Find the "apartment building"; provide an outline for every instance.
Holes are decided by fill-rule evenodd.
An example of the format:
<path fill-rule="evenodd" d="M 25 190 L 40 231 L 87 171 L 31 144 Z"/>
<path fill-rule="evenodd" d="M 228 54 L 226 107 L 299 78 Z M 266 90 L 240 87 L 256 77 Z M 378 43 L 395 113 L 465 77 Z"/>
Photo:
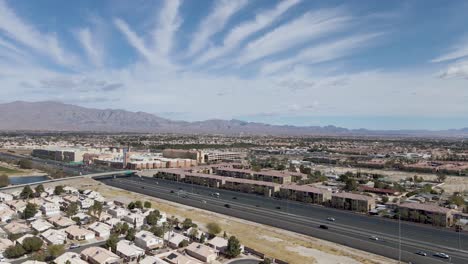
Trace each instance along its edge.
<path fill-rule="evenodd" d="M 217 188 L 219 188 L 224 185 L 226 177 L 208 174 L 194 173 L 185 173 L 183 178 L 185 182 L 190 183 Z"/>
<path fill-rule="evenodd" d="M 292 182 L 292 176 L 288 172 L 269 170 L 256 171 L 244 169 L 240 169 L 223 167 L 214 168 L 215 174 L 223 176 L 238 178 L 248 179 L 260 181 L 271 182 L 281 184 L 286 184 Z"/>
<path fill-rule="evenodd" d="M 274 193 L 279 191 L 281 185 L 276 183 L 259 181 L 247 179 L 225 177 L 225 182 L 222 188 L 226 189 L 231 190 L 249 193 L 254 193 L 261 194 L 266 196 L 271 197 Z"/>
<path fill-rule="evenodd" d="M 437 226 L 448 227 L 453 226 L 454 222 L 453 216 L 454 210 L 433 204 L 407 203 L 403 203 L 398 206 L 399 212 L 400 210 L 401 219 L 410 221 L 423 223 L 430 224 Z"/>
<path fill-rule="evenodd" d="M 366 213 L 375 208 L 375 199 L 369 196 L 351 193 L 345 192 L 339 193 L 333 193 L 330 202 L 330 206 L 336 208 L 360 212 L 366 212 Z"/>
<path fill-rule="evenodd" d="M 330 200 L 332 195 L 331 191 L 307 185 L 287 184 L 289 185 L 284 185 L 280 187 L 280 196 L 286 198 L 293 200 L 310 203 L 322 204 Z"/>

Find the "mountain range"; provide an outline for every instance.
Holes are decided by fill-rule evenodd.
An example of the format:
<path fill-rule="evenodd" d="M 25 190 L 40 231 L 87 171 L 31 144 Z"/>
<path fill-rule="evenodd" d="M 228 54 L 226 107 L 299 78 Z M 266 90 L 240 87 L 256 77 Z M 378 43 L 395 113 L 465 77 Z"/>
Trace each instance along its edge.
<path fill-rule="evenodd" d="M 436 136 L 459 137 L 468 137 L 468 128 L 436 131 L 422 130 L 400 130 L 382 131 L 362 129 L 349 129 L 333 126 L 310 126 L 306 127 L 283 125 L 274 125 L 236 120 L 210 120 L 193 122 L 175 121 L 160 117 L 153 114 L 142 112 L 133 112 L 116 109 L 96 109 L 50 101 L 36 102 L 15 101 L 15 102 L 0 104 L 0 131 L 58 131 L 81 132 L 120 132 L 153 133 L 214 134 L 222 134 L 233 135 L 238 134 L 273 135 L 324 135 L 337 136 L 341 135 L 374 136 Z"/>

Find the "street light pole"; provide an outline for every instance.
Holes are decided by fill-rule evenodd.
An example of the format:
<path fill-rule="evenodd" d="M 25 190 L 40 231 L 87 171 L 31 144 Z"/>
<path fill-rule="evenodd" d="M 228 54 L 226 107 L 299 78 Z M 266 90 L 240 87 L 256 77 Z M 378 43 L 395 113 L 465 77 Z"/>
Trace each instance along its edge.
<path fill-rule="evenodd" d="M 398 213 L 399 217 L 398 229 L 399 235 L 399 243 L 398 252 L 399 250 L 398 255 L 399 253 L 398 259 L 398 263 L 401 263 L 401 214 L 400 209 Z"/>

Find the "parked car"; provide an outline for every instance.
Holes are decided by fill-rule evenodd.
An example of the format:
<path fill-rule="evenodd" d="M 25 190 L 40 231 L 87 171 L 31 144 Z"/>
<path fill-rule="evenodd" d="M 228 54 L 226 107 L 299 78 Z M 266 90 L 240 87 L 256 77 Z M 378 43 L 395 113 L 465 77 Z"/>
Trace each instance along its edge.
<path fill-rule="evenodd" d="M 69 248 L 70 249 L 75 249 L 80 247 L 80 245 L 78 244 L 72 243 Z"/>

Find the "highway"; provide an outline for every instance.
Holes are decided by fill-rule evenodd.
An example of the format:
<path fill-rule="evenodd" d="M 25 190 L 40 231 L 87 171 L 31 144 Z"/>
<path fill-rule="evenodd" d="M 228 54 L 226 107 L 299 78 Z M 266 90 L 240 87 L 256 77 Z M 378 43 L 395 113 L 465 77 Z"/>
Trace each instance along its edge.
<path fill-rule="evenodd" d="M 284 200 L 280 200 L 256 195 L 235 192 L 184 183 L 173 182 L 160 179 L 133 176 L 124 178 L 108 179 L 99 179 L 104 183 L 116 187 L 203 209 L 247 220 L 272 226 L 315 237 L 395 259 L 399 259 L 399 252 L 398 221 L 358 214 L 352 212 Z M 468 235 L 451 230 L 401 221 L 401 260 L 414 263 L 468 263 Z M 437 252 L 444 252 L 452 257 L 447 260 L 432 256 Z M 414 253 L 420 250 L 428 253 L 425 258 Z M 216 198 L 210 195 L 215 192 L 220 193 L 220 197 Z M 326 220 L 327 217 L 333 217 L 337 221 L 331 222 Z M 328 230 L 321 229 L 318 225 L 328 225 Z M 371 236 L 376 236 L 380 239 L 376 241 L 370 239 Z M 228 203 L 230 208 L 225 207 Z"/>

